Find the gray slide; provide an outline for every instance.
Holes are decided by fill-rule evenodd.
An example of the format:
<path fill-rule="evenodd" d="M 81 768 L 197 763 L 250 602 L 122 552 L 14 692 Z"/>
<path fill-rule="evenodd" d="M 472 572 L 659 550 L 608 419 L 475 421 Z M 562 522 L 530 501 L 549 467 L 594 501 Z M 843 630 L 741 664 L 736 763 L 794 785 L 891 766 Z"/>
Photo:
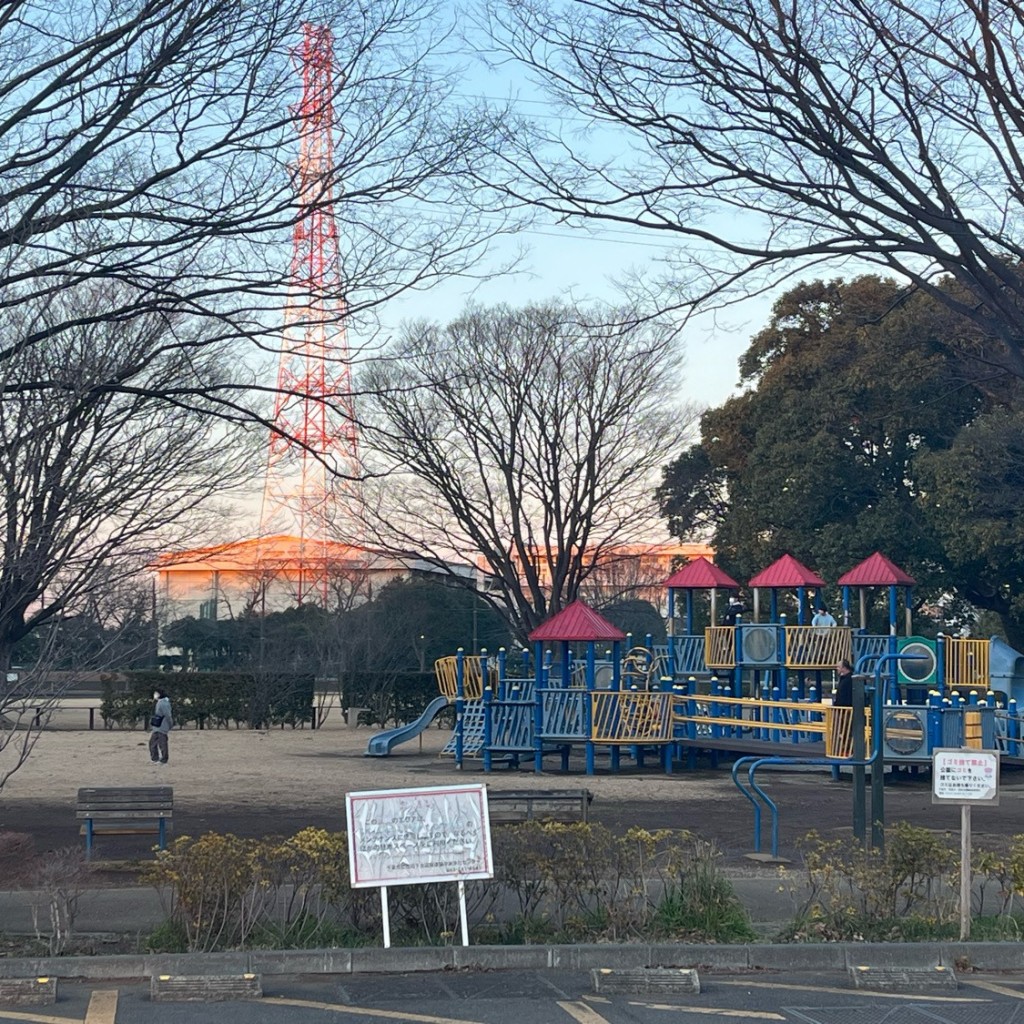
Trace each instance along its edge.
<path fill-rule="evenodd" d="M 424 711 L 414 722 L 389 730 L 378 733 L 370 739 L 364 756 L 382 757 L 390 754 L 394 746 L 420 735 L 434 719 L 450 703 L 444 696 L 435 697 Z"/>

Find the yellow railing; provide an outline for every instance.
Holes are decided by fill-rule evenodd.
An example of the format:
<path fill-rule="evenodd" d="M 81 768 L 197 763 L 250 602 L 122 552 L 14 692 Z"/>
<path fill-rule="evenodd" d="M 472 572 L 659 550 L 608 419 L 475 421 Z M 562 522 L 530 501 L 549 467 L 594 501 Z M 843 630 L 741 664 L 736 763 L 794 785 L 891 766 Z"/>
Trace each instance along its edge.
<path fill-rule="evenodd" d="M 743 725 L 754 729 L 804 733 L 821 736 L 825 729 L 824 721 L 773 721 L 774 712 L 808 714 L 821 713 L 827 709 L 826 705 L 808 702 L 782 700 L 778 701 L 746 698 L 710 696 L 702 695 L 696 699 L 689 697 L 678 697 L 674 695 L 672 720 L 677 723 L 693 722 L 701 726 L 718 725 L 726 727 Z M 723 714 L 716 718 L 705 712 L 713 706 Z M 702 713 L 693 715 L 688 713 L 688 708 L 700 705 Z M 744 716 L 744 710 L 749 710 L 763 717 Z"/>
<path fill-rule="evenodd" d="M 852 629 L 848 627 L 810 626 L 786 626 L 785 631 L 786 653 L 786 667 L 797 669 L 828 669 L 836 667 L 843 659 L 852 660 Z"/>
<path fill-rule="evenodd" d="M 965 710 L 963 725 L 963 745 L 968 748 L 975 749 L 982 749 L 984 745 L 982 728 L 982 715 L 980 711 L 970 710 Z"/>
<path fill-rule="evenodd" d="M 844 759 L 853 758 L 852 725 L 853 708 L 844 706 L 826 708 L 825 715 L 826 729 L 824 735 L 826 757 Z M 870 709 L 865 707 L 865 754 L 871 751 Z"/>
<path fill-rule="evenodd" d="M 991 645 L 989 640 L 968 639 L 945 637 L 945 685 L 952 687 L 977 687 L 987 691 L 989 685 L 989 653 Z"/>
<path fill-rule="evenodd" d="M 668 692 L 617 691 L 593 691 L 590 695 L 592 712 L 591 741 L 604 744 L 667 743 L 672 741 L 672 725 L 671 704 L 674 695 Z"/>
<path fill-rule="evenodd" d="M 735 627 L 729 626 L 712 626 L 705 629 L 705 663 L 708 668 L 735 668 Z"/>
<path fill-rule="evenodd" d="M 440 694 L 453 702 L 458 696 L 458 656 L 446 656 L 435 661 L 434 670 Z M 468 700 L 481 699 L 483 692 L 482 657 L 469 655 L 463 657 L 463 697 Z M 488 674 L 491 687 L 496 687 L 498 683 L 498 666 L 495 658 L 488 660 Z"/>
<path fill-rule="evenodd" d="M 756 733 L 797 733 L 811 740 L 822 740 L 825 746 L 825 756 L 839 759 L 852 757 L 852 708 L 831 706 L 826 704 L 795 701 L 776 701 L 742 698 L 716 697 L 695 699 L 674 696 L 672 719 L 675 724 L 694 723 L 700 736 L 716 725 L 725 729 L 741 726 Z M 870 713 L 866 708 L 865 750 L 870 752 Z M 700 707 L 700 714 L 687 713 L 694 707 Z M 712 704 L 719 713 L 717 717 L 710 714 Z M 785 721 L 775 720 L 780 712 Z M 801 717 L 793 721 L 794 712 Z"/>

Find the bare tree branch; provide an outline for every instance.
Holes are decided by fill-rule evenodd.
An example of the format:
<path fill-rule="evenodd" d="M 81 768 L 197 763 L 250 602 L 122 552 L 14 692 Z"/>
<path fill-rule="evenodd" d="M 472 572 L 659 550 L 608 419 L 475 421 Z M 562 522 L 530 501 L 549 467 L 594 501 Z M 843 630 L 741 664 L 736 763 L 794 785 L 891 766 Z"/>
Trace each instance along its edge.
<path fill-rule="evenodd" d="M 498 56 L 515 58 L 589 128 L 574 136 L 537 125 L 523 127 L 499 148 L 508 173 L 490 182 L 504 198 L 536 205 L 562 218 L 623 223 L 677 235 L 688 244 L 678 263 L 687 301 L 698 301 L 807 271 L 812 263 L 856 261 L 880 265 L 972 319 L 991 339 L 988 357 L 1017 376 L 1024 376 L 1024 301 L 1022 217 L 1024 22 L 1019 5 L 1008 0 L 809 0 L 791 4 L 773 0 L 622 0 L 492 0 L 488 24 Z M 952 275 L 959 287 L 941 288 L 942 275 Z"/>
<path fill-rule="evenodd" d="M 367 372 L 366 390 L 383 396 L 366 410 L 365 458 L 389 472 L 368 495 L 371 535 L 387 552 L 421 558 L 471 584 L 465 568 L 479 561 L 485 581 L 482 593 L 505 614 L 521 640 L 534 626 L 577 596 L 581 586 L 615 547 L 651 537 L 658 527 L 653 493 L 654 474 L 668 452 L 678 452 L 687 437 L 692 414 L 676 400 L 678 362 L 671 333 L 652 324 L 553 304 L 521 309 L 473 309 L 446 327 L 424 324 L 412 330 L 387 360 Z"/>

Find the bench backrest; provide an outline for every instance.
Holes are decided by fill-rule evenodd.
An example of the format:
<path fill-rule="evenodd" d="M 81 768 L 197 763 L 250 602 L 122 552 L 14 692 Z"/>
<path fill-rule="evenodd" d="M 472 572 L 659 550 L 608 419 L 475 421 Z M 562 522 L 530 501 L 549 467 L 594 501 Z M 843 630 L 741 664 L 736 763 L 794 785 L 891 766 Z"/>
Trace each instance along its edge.
<path fill-rule="evenodd" d="M 96 812 L 112 814 L 121 813 L 149 814 L 153 817 L 168 817 L 173 808 L 173 788 L 168 786 L 154 787 L 87 787 L 78 789 L 77 812 L 80 817 Z"/>

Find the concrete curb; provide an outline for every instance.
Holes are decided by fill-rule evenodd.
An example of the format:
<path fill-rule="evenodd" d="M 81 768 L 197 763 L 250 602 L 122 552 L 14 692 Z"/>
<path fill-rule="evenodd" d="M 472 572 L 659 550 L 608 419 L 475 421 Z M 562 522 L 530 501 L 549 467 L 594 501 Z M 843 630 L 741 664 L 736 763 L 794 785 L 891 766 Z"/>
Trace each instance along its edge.
<path fill-rule="evenodd" d="M 63 979 L 104 980 L 148 979 L 155 975 L 263 975 L 401 973 L 460 969 L 523 970 L 652 967 L 695 967 L 726 972 L 756 970 L 823 971 L 845 972 L 857 965 L 910 969 L 937 967 L 999 971 L 1024 969 L 1024 943 L 874 943 L 727 945 L 652 944 L 611 944 L 526 946 L 417 947 L 224 952 L 201 954 L 154 954 L 0 959 L 0 978 L 51 976 Z"/>

